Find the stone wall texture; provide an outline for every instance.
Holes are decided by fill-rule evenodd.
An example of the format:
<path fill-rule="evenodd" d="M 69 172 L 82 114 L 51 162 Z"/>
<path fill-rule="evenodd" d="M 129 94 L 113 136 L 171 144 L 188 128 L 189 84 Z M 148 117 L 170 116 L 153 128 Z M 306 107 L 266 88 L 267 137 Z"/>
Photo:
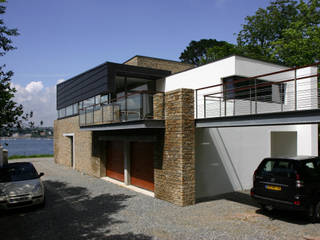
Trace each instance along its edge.
<path fill-rule="evenodd" d="M 72 117 L 58 120 L 54 120 L 54 159 L 56 163 L 71 167 L 71 142 L 70 137 L 63 136 L 63 134 L 74 134 L 73 138 L 75 149 L 74 148 L 75 154 L 74 160 L 75 162 L 75 169 L 86 174 L 98 177 L 105 176 L 105 172 L 100 170 L 104 168 L 103 154 L 100 154 L 101 157 L 93 156 L 92 142 L 93 140 L 92 131 L 80 131 L 79 124 L 79 116 Z"/>
<path fill-rule="evenodd" d="M 138 66 L 164 70 L 171 71 L 172 74 L 176 73 L 193 68 L 195 67 L 193 65 L 175 61 L 162 59 L 155 58 L 142 56 L 136 56 L 131 59 L 125 62 L 124 64 Z"/>
<path fill-rule="evenodd" d="M 153 119 L 158 120 L 164 120 L 164 93 L 158 93 L 153 95 Z"/>
<path fill-rule="evenodd" d="M 162 164 L 161 168 L 155 168 L 155 197 L 168 201 L 181 206 L 191 205 L 195 203 L 195 135 L 194 110 L 194 91 L 190 89 L 179 89 L 166 93 L 165 99 L 165 130 L 163 148 Z"/>

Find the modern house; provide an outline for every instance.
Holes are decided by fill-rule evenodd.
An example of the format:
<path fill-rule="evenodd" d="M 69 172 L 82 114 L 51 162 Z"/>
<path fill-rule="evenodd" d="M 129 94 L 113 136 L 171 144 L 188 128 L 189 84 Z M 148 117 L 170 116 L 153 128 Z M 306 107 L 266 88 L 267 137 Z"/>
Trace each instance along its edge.
<path fill-rule="evenodd" d="M 297 125 L 288 123 L 255 125 L 249 123 L 229 126 L 223 124 L 223 119 L 239 116 L 253 116 L 277 112 L 296 111 L 318 108 L 317 76 L 317 68 L 313 66 L 291 69 L 287 67 L 238 56 L 233 56 L 195 68 L 190 65 L 179 62 L 141 56 L 136 56 L 121 64 L 107 62 L 57 85 L 57 102 L 58 118 L 54 124 L 54 150 L 55 162 L 71 167 L 81 172 L 98 177 L 107 177 L 128 186 L 132 185 L 152 192 L 155 197 L 183 206 L 193 204 L 198 200 L 223 193 L 250 188 L 253 171 L 264 157 L 284 155 L 318 155 L 318 125 L 314 124 Z M 220 119 L 219 125 L 202 124 L 203 119 Z"/>

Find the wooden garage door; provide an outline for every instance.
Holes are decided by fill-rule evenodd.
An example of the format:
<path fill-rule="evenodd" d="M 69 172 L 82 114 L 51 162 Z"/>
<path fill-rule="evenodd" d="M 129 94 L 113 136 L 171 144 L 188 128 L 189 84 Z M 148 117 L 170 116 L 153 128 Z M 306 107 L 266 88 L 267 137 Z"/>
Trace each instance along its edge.
<path fill-rule="evenodd" d="M 148 190 L 153 191 L 154 189 L 154 177 L 153 154 L 153 143 L 147 143 L 133 142 L 135 143 L 131 143 L 131 169 L 130 173 L 131 177 L 131 184 Z"/>
<path fill-rule="evenodd" d="M 124 165 L 123 146 L 123 142 L 119 141 L 113 141 L 108 143 L 107 155 L 107 159 L 106 174 L 107 176 L 123 182 L 124 180 Z"/>

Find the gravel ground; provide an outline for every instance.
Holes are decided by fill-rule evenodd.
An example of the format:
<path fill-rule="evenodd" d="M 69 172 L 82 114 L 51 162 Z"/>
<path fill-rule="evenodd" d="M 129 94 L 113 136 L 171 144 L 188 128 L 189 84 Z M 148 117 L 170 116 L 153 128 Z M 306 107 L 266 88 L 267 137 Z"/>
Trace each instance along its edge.
<path fill-rule="evenodd" d="M 41 240 L 62 239 L 96 239 L 138 239 L 142 240 L 151 239 L 248 239 L 320 239 L 320 224 L 311 224 L 300 214 L 289 212 L 280 212 L 269 214 L 262 212 L 255 204 L 247 193 L 240 192 L 222 195 L 208 201 L 187 207 L 178 207 L 163 201 L 131 191 L 127 189 L 55 164 L 51 158 L 27 160 L 33 162 L 39 172 L 45 172 L 43 179 L 46 187 L 46 196 L 47 200 L 45 208 L 32 208 L 0 213 L 0 240 L 37 239 Z"/>

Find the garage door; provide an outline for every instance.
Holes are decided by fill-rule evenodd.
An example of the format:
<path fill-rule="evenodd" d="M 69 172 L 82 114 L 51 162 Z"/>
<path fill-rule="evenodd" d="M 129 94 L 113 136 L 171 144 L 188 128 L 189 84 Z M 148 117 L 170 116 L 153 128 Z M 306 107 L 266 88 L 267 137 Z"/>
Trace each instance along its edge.
<path fill-rule="evenodd" d="M 136 186 L 139 187 L 152 191 L 154 190 L 154 178 L 153 155 L 153 143 L 147 143 L 133 142 L 135 143 L 131 143 L 131 169 L 130 173 L 131 177 L 131 184 Z"/>
<path fill-rule="evenodd" d="M 113 141 L 108 143 L 107 155 L 107 159 L 106 174 L 109 177 L 123 182 L 124 180 L 124 165 L 123 146 L 123 142 L 119 141 Z"/>

